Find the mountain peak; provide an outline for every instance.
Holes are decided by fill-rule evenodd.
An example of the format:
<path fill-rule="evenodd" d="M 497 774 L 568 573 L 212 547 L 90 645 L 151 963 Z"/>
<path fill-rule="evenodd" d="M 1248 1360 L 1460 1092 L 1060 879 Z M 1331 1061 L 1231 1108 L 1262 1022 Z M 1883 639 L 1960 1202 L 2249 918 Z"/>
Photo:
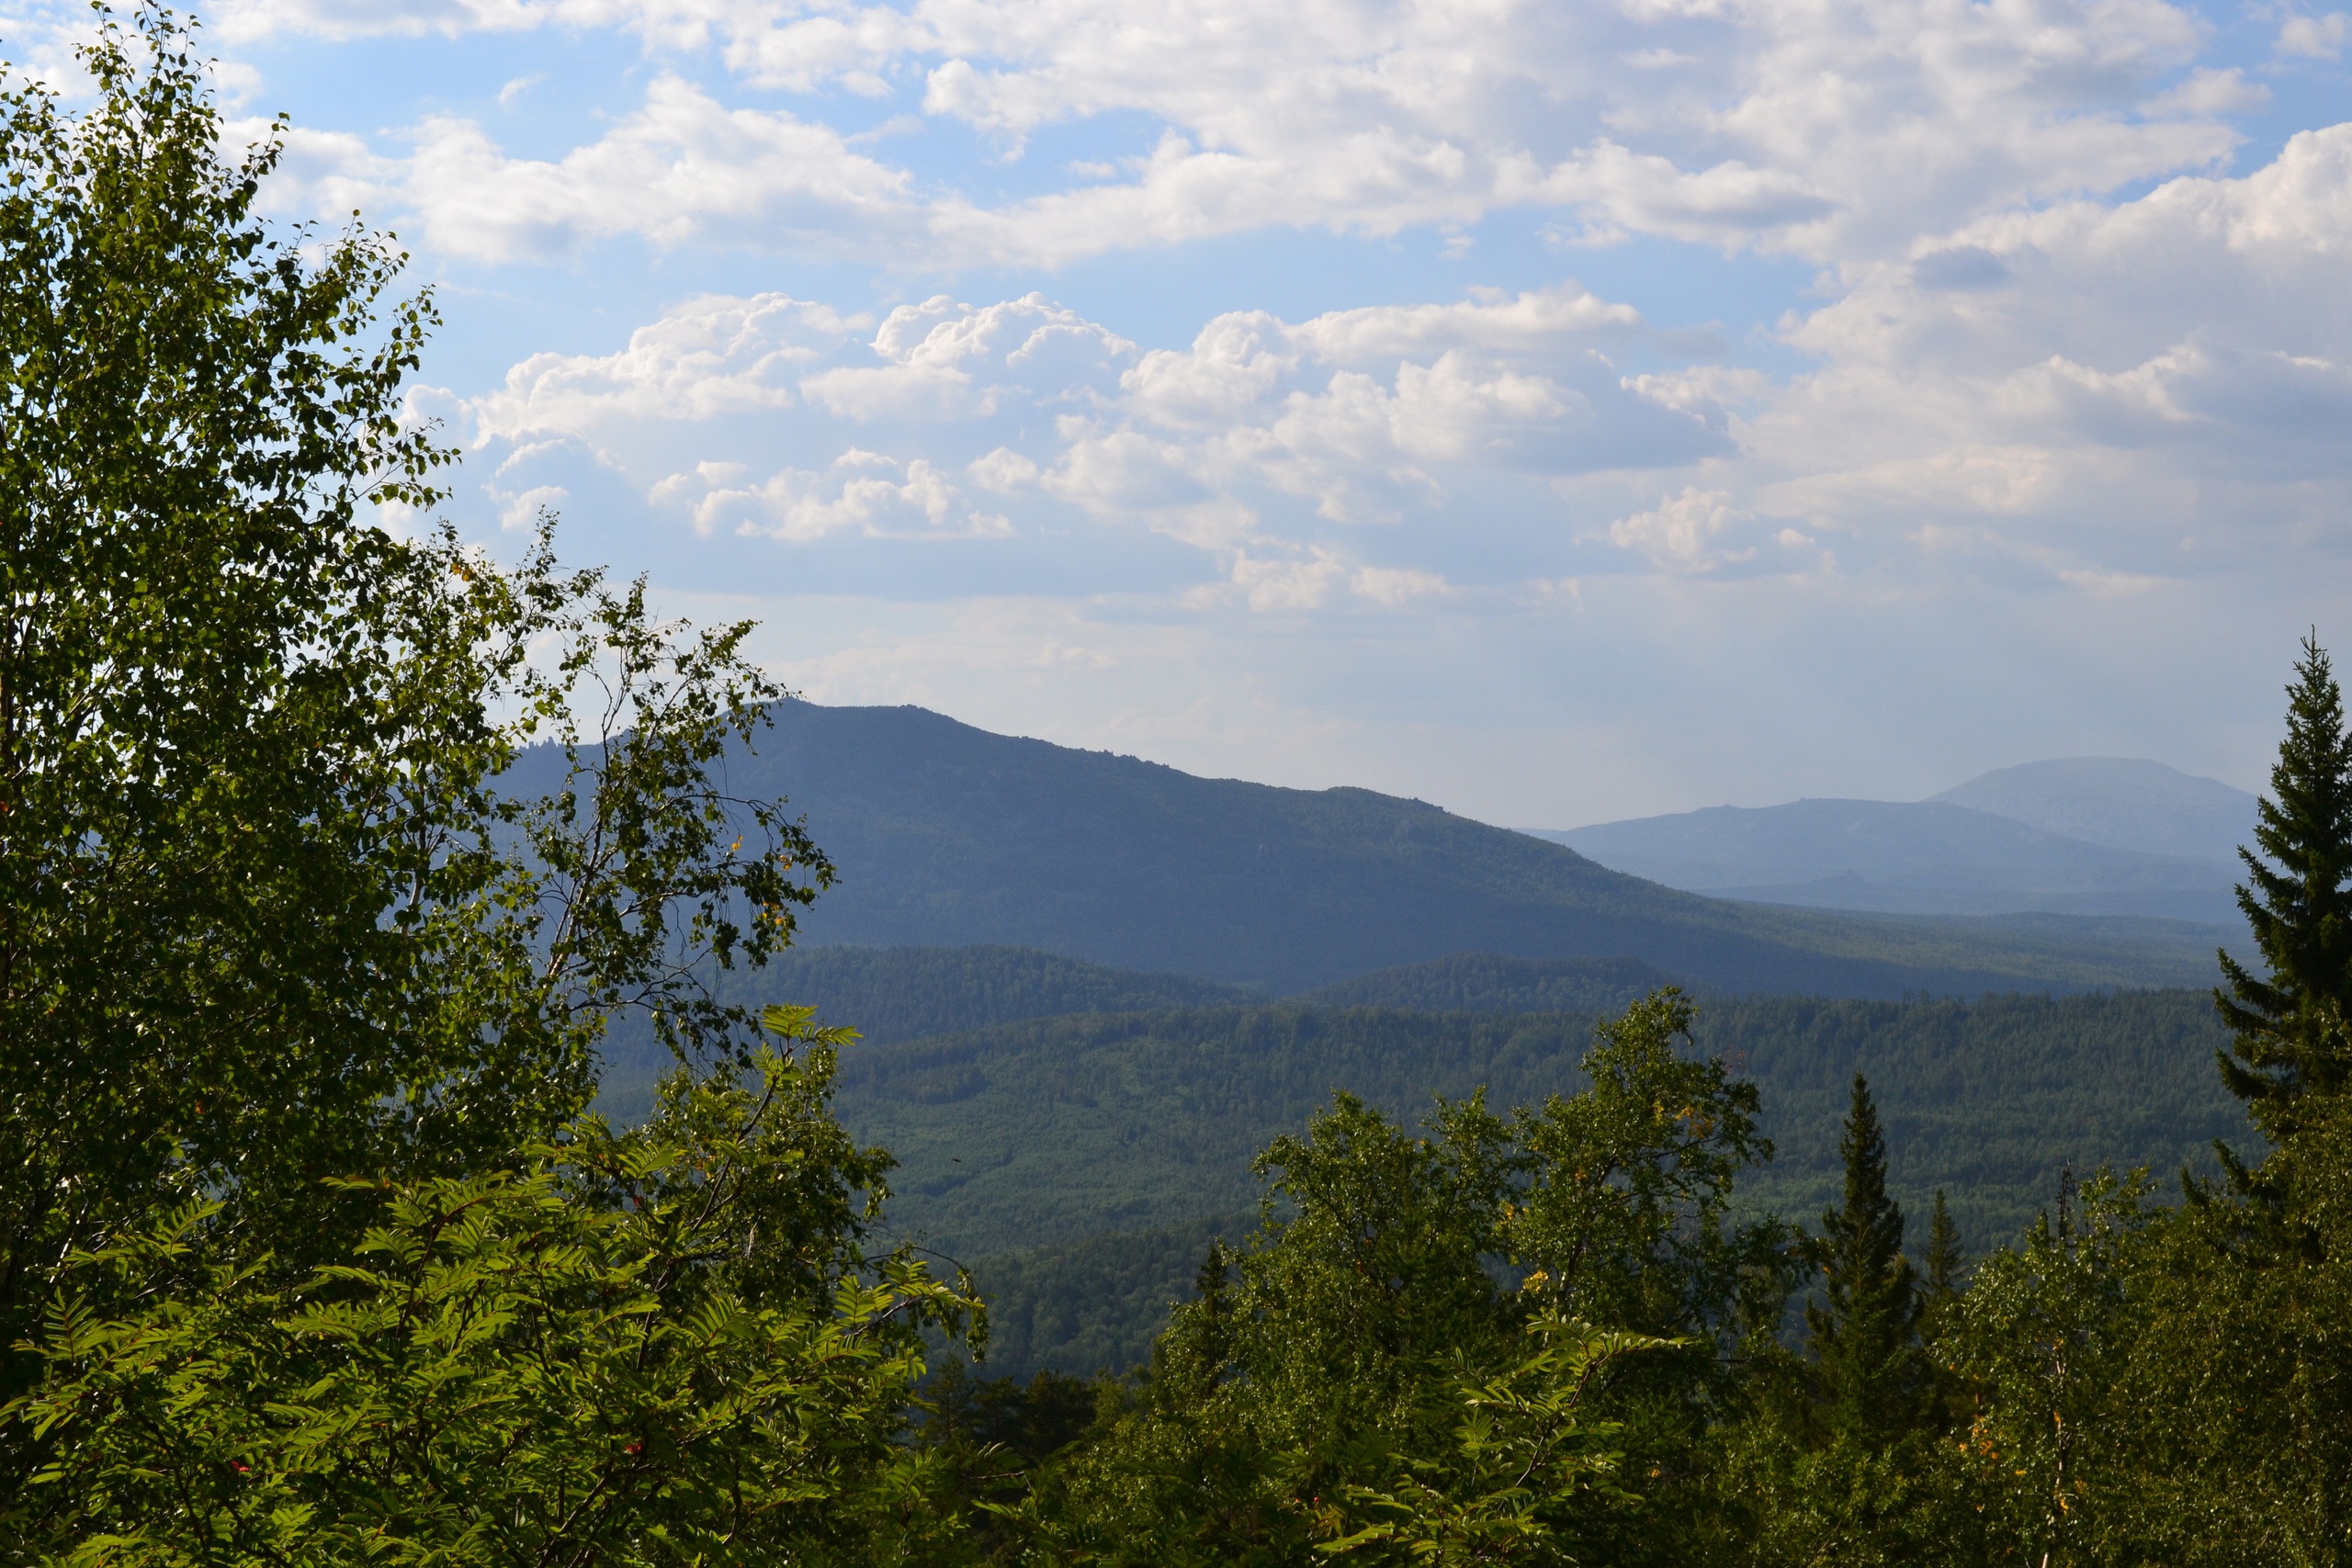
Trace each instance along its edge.
<path fill-rule="evenodd" d="M 2256 797 L 2220 781 L 2193 775 L 2147 759 L 2079 757 L 2050 760 L 1990 771 L 1930 798 L 1996 815 L 2051 832 L 2110 848 L 2232 862 L 2237 845 L 2251 841 Z"/>

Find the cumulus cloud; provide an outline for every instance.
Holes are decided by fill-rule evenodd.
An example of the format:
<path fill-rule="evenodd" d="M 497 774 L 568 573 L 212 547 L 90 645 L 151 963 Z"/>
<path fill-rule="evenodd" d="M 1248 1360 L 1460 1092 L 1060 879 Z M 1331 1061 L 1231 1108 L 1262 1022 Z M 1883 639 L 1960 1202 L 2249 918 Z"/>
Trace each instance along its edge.
<path fill-rule="evenodd" d="M 633 234 L 664 248 L 707 241 L 823 253 L 896 252 L 923 223 L 909 175 L 852 147 L 840 130 L 779 110 L 731 107 L 681 76 L 664 73 L 649 85 L 641 106 L 594 140 L 551 160 L 511 155 L 475 120 L 447 115 L 428 118 L 391 143 L 345 132 L 297 131 L 267 199 L 279 212 L 334 218 L 357 209 L 420 231 L 424 244 L 445 255 L 493 263 L 557 259 L 595 241 Z"/>
<path fill-rule="evenodd" d="M 867 321 L 781 294 L 763 294 L 746 299 L 711 296 L 688 301 L 650 325 L 634 331 L 627 348 L 609 355 L 533 355 L 509 370 L 503 387 L 473 401 L 480 439 L 523 438 L 555 434 L 591 439 L 616 421 L 702 420 L 723 414 L 788 407 L 793 401 L 792 383 L 815 361 L 836 351 Z"/>
<path fill-rule="evenodd" d="M 2352 494 L 2340 439 L 2352 411 L 2352 307 L 2338 281 L 2352 243 L 2352 124 L 2295 135 L 2273 162 L 2239 178 L 2183 177 L 2116 207 L 2079 200 L 1991 218 L 1926 243 L 1913 261 L 1877 268 L 1794 328 L 1792 341 L 1822 360 L 1739 426 L 1748 505 L 1770 514 L 1827 517 L 1882 547 L 1996 557 L 2053 573 L 2200 570 L 2335 534 Z M 1642 537 L 1669 536 L 1655 521 Z"/>
<path fill-rule="evenodd" d="M 992 413 L 1001 394 L 1016 385 L 1040 401 L 1082 400 L 1089 387 L 1105 381 L 1135 355 L 1134 344 L 1034 293 L 1020 299 L 975 309 L 945 295 L 894 310 L 882 323 L 871 345 L 879 365 L 839 367 L 811 375 L 802 383 L 805 393 L 837 415 L 865 422 L 880 418 Z"/>
<path fill-rule="evenodd" d="M 1551 288 L 1331 312 L 1292 323 L 1267 312 L 1237 312 L 1206 321 L 1188 350 L 1139 353 L 1135 344 L 1038 293 L 978 306 L 944 295 L 896 308 L 876 323 L 784 294 L 689 299 L 609 355 L 533 355 L 464 409 L 509 490 L 571 482 L 553 453 L 583 452 L 704 534 L 751 534 L 800 545 L 836 536 L 935 537 L 1017 534 L 1009 513 L 1148 529 L 1209 554 L 1222 592 L 1252 607 L 1298 610 L 1342 601 L 1397 608 L 1453 592 L 1441 563 L 1366 559 L 1352 535 L 1365 526 L 1443 527 L 1458 495 L 1518 487 L 1521 505 L 1554 510 L 1547 481 L 1608 470 L 1667 469 L 1730 449 L 1722 389 L 1746 385 L 1735 371 L 1624 375 L 1603 350 L 1638 350 L 1662 341 L 1635 310 L 1566 283 Z"/>
<path fill-rule="evenodd" d="M 686 62 L 714 50 L 736 83 L 758 92 L 839 88 L 892 98 L 989 138 L 1009 157 L 1047 125 L 1128 116 L 1152 130 L 1122 158 L 1077 160 L 1058 186 L 993 204 L 953 186 L 927 186 L 822 124 L 729 101 L 737 92 L 658 72 L 639 109 L 558 159 L 514 158 L 469 120 L 435 118 L 415 129 L 406 152 L 372 148 L 342 175 L 416 213 L 438 248 L 485 258 L 549 254 L 613 233 L 837 252 L 933 265 L 1037 265 L 1275 225 L 1385 234 L 1532 205 L 1566 210 L 1565 233 L 1589 243 L 1630 233 L 1788 250 L 1826 261 L 1883 256 L 1923 230 L 1952 227 L 2022 202 L 2098 191 L 2216 163 L 2236 144 L 2226 118 L 2260 101 L 2261 85 L 2196 63 L 2202 33 L 2191 11 L 2164 0 L 2063 0 L 2039 7 L 1873 0 L 1831 12 L 1746 0 L 1626 6 L 1414 6 L 1341 0 L 1304 10 L 1204 0 L 1172 10 L 1085 0 L 934 0 L 809 8 L 792 0 L 394 0 L 332 6 L 316 0 L 233 0 L 220 12 L 226 37 L 610 28 L 632 29 L 662 62 Z M 2280 51 L 2324 57 L 2343 44 L 2340 13 L 2283 23 Z"/>
<path fill-rule="evenodd" d="M 672 475 L 653 488 L 657 502 L 689 507 L 695 527 L 705 535 L 719 529 L 806 544 L 848 530 L 874 537 L 998 535 L 1012 532 L 1009 521 L 1000 514 L 978 513 L 965 504 L 960 490 L 926 459 L 902 460 L 852 446 L 821 471 L 785 467 L 757 484 L 744 483 L 738 466 L 705 464 L 693 472 Z"/>
<path fill-rule="evenodd" d="M 2279 54 L 2333 61 L 2340 57 L 2348 37 L 2352 37 L 2352 15 L 2337 12 L 2316 16 L 2290 16 L 2281 24 L 2276 47 Z"/>
<path fill-rule="evenodd" d="M 1666 404 L 1619 373 L 1595 345 L 1635 342 L 1650 334 L 1637 312 L 1572 285 L 1516 294 L 1485 290 L 1464 301 L 1350 310 L 1288 323 L 1264 311 L 1229 313 L 1205 324 L 1188 351 L 1153 351 L 1122 377 L 1121 421 L 1076 429 L 1049 479 L 1065 497 L 1098 514 L 1141 517 L 1184 537 L 1200 537 L 1203 497 L 1220 498 L 1210 514 L 1227 529 L 1234 515 L 1279 499 L 1306 502 L 1325 523 L 1392 521 L 1444 504 L 1450 479 L 1469 473 L 1563 474 L 1685 461 L 1722 446 L 1722 412 L 1695 392 L 1682 408 Z"/>

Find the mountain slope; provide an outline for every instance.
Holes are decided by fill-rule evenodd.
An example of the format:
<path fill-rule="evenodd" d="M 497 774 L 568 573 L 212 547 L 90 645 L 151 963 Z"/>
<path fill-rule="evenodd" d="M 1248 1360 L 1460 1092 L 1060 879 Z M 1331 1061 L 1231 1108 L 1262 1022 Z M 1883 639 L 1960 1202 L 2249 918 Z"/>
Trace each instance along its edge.
<path fill-rule="evenodd" d="M 2013 910 L 2168 916 L 2226 923 L 2234 918 L 2231 865 L 2221 860 L 2143 852 L 2083 840 L 1941 798 L 1919 804 L 1814 798 L 1765 808 L 1718 807 L 1542 834 L 1609 866 L 1675 887 L 1741 899 L 1914 913 L 1996 913 Z"/>
<path fill-rule="evenodd" d="M 1995 814 L 2093 844 L 2221 863 L 2237 875 L 2236 847 L 2252 843 L 2257 797 L 2215 780 L 2190 775 L 2152 761 L 2103 758 L 2081 758 L 2047 761 L 1989 772 L 1933 797 L 1936 801 Z"/>
<path fill-rule="evenodd" d="M 948 1111 L 904 1104 L 902 1067 L 937 1059 L 933 1044 L 910 1043 L 905 1064 L 876 1059 L 846 1104 L 854 1124 L 869 1134 L 934 1134 L 901 1174 L 894 1219 L 928 1227 L 943 1241 L 1010 1248 L 967 1256 L 1002 1333 L 990 1345 L 989 1373 L 1025 1377 L 1045 1367 L 1080 1374 L 1142 1362 L 1170 1303 L 1187 1298 L 1209 1236 L 1245 1234 L 1253 1215 L 1166 1223 L 1185 1203 L 1227 1197 L 1238 1208 L 1254 1190 L 1236 1162 L 1250 1135 L 1284 1131 L 1283 1111 L 1308 1112 L 1291 1037 L 1266 1059 L 1238 1062 L 1239 1104 L 1193 1106 L 1165 1088 L 1191 1057 L 1222 1055 L 1219 1026 L 1204 1014 L 1164 1015 L 1143 1029 L 1042 1027 L 963 1041 L 970 1093 Z M 2256 1147 L 2243 1114 L 2211 1070 L 2212 1051 L 2224 1038 L 2205 992 L 1893 1003 L 1758 998 L 1702 1004 L 1700 1037 L 1757 1081 L 1776 1158 L 1741 1179 L 1741 1200 L 1809 1224 L 1838 1195 L 1840 1124 L 1856 1069 L 1869 1074 L 1888 1134 L 1892 1181 L 1918 1246 L 1936 1190 L 1945 1190 L 1972 1251 L 2007 1241 L 2054 1199 L 2062 1170 L 2146 1165 L 2162 1182 L 2184 1161 L 2211 1168 L 2210 1137 Z M 1534 1018 L 1513 1038 L 1461 1020 L 1355 1014 L 1330 1023 L 1332 1079 L 1409 1117 L 1426 1106 L 1428 1091 L 1487 1081 L 1491 1106 L 1572 1083 L 1582 1032 Z M 1114 1213 L 1092 1209 L 1103 1149 L 1140 1200 Z M 1069 1179 L 1050 1163 L 1012 1164 L 1055 1145 L 1088 1152 Z M 1204 1142 L 1216 1152 L 1226 1184 L 1203 1183 L 1196 1153 Z M 1025 1118 L 1056 1122 L 1054 1139 L 1020 1139 Z"/>
<path fill-rule="evenodd" d="M 1577 1089 L 1591 1020 L 1559 1013 L 1480 1014 L 1283 1005 L 1042 1020 L 845 1053 L 839 1108 L 853 1133 L 899 1156 L 892 1219 L 950 1251 L 977 1256 L 1186 1222 L 1246 1207 L 1258 1191 L 1248 1163 L 1275 1134 L 1298 1131 L 1336 1089 L 1416 1118 L 1437 1094 L 1460 1097 L 1483 1085 L 1498 1109 Z M 2213 1071 L 2213 1052 L 2226 1041 L 2208 993 L 2185 990 L 2069 997 L 1876 1002 L 1756 997 L 1702 1004 L 1697 1040 L 1756 1082 L 1778 1157 L 1742 1186 L 1751 1200 L 1793 1216 L 1810 1215 L 1836 1196 L 1839 1117 L 1855 1071 L 1869 1075 L 1888 1132 L 1894 1182 L 1915 1216 L 1940 1185 L 1973 1241 L 2011 1233 L 2051 1200 L 2062 1165 L 2150 1164 L 2161 1179 L 2186 1160 L 2204 1162 L 2214 1136 L 2246 1143 L 2248 1124 Z"/>
<path fill-rule="evenodd" d="M 1423 1011 L 1616 1013 L 1656 988 L 1679 983 L 1676 977 L 1637 960 L 1584 958 L 1544 961 L 1515 959 L 1490 953 L 1464 953 L 1376 972 L 1298 995 L 1297 1001 L 1324 1006 L 1399 1008 Z"/>
<path fill-rule="evenodd" d="M 2158 922 L 2033 922 L 1878 919 L 1702 899 L 1604 868 L 1560 846 L 1453 816 L 1437 807 L 1350 787 L 1311 792 L 1194 777 L 1156 763 L 990 734 L 917 708 L 834 708 L 784 703 L 756 754 L 730 757 L 729 784 L 737 794 L 787 795 L 842 875 L 807 919 L 805 942 L 896 945 L 1019 944 L 1109 964 L 1295 991 L 1380 968 L 1476 951 L 1534 959 L 1631 956 L 1713 988 L 1891 997 L 1914 992 L 2196 983 L 2210 970 L 2213 931 Z"/>

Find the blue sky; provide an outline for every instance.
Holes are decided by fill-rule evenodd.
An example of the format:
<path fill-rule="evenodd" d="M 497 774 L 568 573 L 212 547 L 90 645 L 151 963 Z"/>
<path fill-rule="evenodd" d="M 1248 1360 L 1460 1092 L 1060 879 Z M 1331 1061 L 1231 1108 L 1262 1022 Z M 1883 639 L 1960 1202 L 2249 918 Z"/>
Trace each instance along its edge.
<path fill-rule="evenodd" d="M 2352 17 L 2317 6 L 2187 6 L 2153 0 L 1314 0 L 1274 7 L 1251 0 L 223 0 L 196 10 L 242 131 L 282 109 L 294 124 L 270 206 L 289 220 L 362 211 L 399 234 L 447 316 L 415 398 L 468 450 L 450 514 L 492 549 L 513 549 L 537 506 L 560 510 L 567 554 L 649 575 L 665 603 L 695 617 L 756 616 L 761 657 L 815 701 L 922 704 L 986 727 L 1280 784 L 1366 784 L 1510 825 L 1546 826 L 1815 794 L 1917 798 L 1987 768 L 2056 754 L 2134 754 L 2258 785 L 2297 635 L 2346 641 L 2352 480 Z M 8 56 L 68 85 L 78 6 L 0 12 Z"/>

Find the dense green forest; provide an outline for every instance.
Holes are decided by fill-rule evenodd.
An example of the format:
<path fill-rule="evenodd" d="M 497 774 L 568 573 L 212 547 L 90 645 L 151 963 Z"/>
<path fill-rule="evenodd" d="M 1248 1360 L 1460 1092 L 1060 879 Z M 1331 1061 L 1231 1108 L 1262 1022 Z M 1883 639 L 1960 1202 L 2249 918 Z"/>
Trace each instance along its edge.
<path fill-rule="evenodd" d="M 1592 1026 L 1671 978 L 1634 960 L 1531 961 L 1473 953 L 1373 974 L 1270 1007 L 1166 1006 L 1235 994 L 1196 980 L 1126 973 L 1023 949 L 830 949 L 788 952 L 756 977 L 831 1021 L 882 1021 L 844 1059 L 841 1105 L 850 1128 L 899 1158 L 892 1223 L 971 1266 L 1005 1326 L 989 1355 L 992 1373 L 1023 1377 L 1044 1368 L 1082 1374 L 1130 1365 L 1191 1284 L 1206 1216 L 1242 1213 L 1256 1192 L 1249 1159 L 1270 1140 L 1303 1125 L 1340 1088 L 1409 1121 L 1442 1094 L 1520 1104 L 1574 1089 Z M 2205 991 L 1885 1001 L 1700 998 L 1693 1034 L 1758 1085 L 1775 1157 L 1742 1178 L 1738 1201 L 1793 1219 L 1819 1211 L 1839 1179 L 1836 1129 L 1852 1073 L 1868 1074 L 1890 1134 L 1892 1190 L 1917 1213 L 1940 1188 L 1963 1238 L 1981 1248 L 2016 1233 L 2052 1201 L 2064 1169 L 2210 1167 L 2213 1138 L 2248 1139 L 2245 1115 L 2211 1068 L 2227 1036 Z M 609 1065 L 602 1106 L 626 1119 L 651 1100 L 649 1065 Z"/>
<path fill-rule="evenodd" d="M 899 1158 L 893 1221 L 962 1257 L 1230 1213 L 1252 1197 L 1250 1156 L 1348 1090 L 1394 1116 L 1417 1120 L 1438 1095 L 1519 1105 L 1577 1090 L 1591 1015 L 1428 1013 L 1283 1005 L 1057 1018 L 854 1050 L 843 1058 L 840 1101 L 846 1124 Z M 2207 1156 L 2214 1136 L 2247 1137 L 2245 1117 L 2212 1073 L 2213 1052 L 2227 1041 L 2206 994 L 2165 992 L 1881 1004 L 1758 998 L 1702 1004 L 1694 1031 L 1702 1048 L 1723 1055 L 1765 1098 L 1761 1124 L 1776 1157 L 1740 1184 L 1743 1199 L 1795 1214 L 1816 1207 L 1837 1180 L 1836 1116 L 1853 1072 L 1870 1074 L 1895 1140 L 1894 1190 L 1916 1204 L 1942 1186 L 1972 1243 L 2015 1232 L 2051 1201 L 2062 1168 L 2147 1165 L 2165 1174 Z"/>
<path fill-rule="evenodd" d="M 897 960 L 1011 1012 L 1075 990 L 1155 1004 L 863 1044 L 841 1021 L 708 981 L 768 971 L 838 879 L 827 842 L 732 762 L 790 710 L 743 649 L 751 627 L 665 622 L 638 585 L 559 566 L 550 520 L 510 564 L 427 525 L 453 460 L 405 402 L 432 303 L 391 295 L 403 258 L 387 235 L 276 229 L 256 209 L 282 141 L 226 148 L 209 68 L 169 13 L 92 25 L 76 107 L 22 79 L 0 94 L 0 1563 L 11 1568 L 770 1568 L 1681 1564 L 2237 1565 L 2344 1562 L 2352 1541 L 2352 741 L 2329 657 L 2306 638 L 2246 876 L 2245 957 L 2221 957 L 2218 1026 L 2197 993 L 1829 1002 L 1650 992 L 1600 1014 L 1200 1000 L 999 956 Z M 1353 792 L 1271 792 L 1200 823 L 1352 820 L 1340 851 L 1227 877 L 1263 840 L 1186 839 L 1117 873 L 1147 902 L 1181 861 L 1201 894 L 1158 911 L 1189 919 L 1297 873 L 1283 920 L 1340 890 L 1426 888 L 1458 852 L 1489 913 L 1552 908 L 1737 964 L 1686 971 L 1712 985 L 1773 956 L 1888 979 L 1883 958 L 1820 965 L 1893 929 L 1679 905 Z M 967 1370 L 993 1336 L 983 1290 L 917 1234 L 992 1254 L 1006 1359 L 1149 1358 L 1123 1375 L 996 1380 Z M 675 1064 L 623 1128 L 592 1112 L 616 1022 L 636 1015 Z M 1476 962 L 1396 978 L 1397 997 L 1534 995 L 1558 981 Z M 930 763 L 896 796 L 861 752 L 841 776 L 876 785 L 868 830 L 924 834 L 904 802 L 946 787 Z M 2083 1167 L 2098 1157 L 2170 1159 L 2221 1129 L 2213 1171 L 2148 1181 Z M 2031 923 L 2004 928 L 2023 975 L 2082 978 L 2080 945 L 2036 957 Z M 1335 981 L 1307 942 L 1239 978 Z M 994 933 L 1001 941 L 1101 919 L 1082 897 Z M 1923 925 L 1909 956 L 1988 950 Z M 1489 898 L 1498 871 L 1530 875 L 1528 900 Z M 1237 918 L 1172 967 L 1260 929 Z"/>
<path fill-rule="evenodd" d="M 723 970 L 707 976 L 713 998 L 754 1008 L 781 998 L 813 1008 L 821 1021 L 854 1028 L 870 1044 L 1058 1015 L 1235 1003 L 1252 999 L 1251 990 L 1179 976 L 1134 973 L 1031 949 L 1002 946 L 956 948 L 874 948 L 839 945 L 786 950 L 758 970 Z M 628 1012 L 616 1019 L 599 1046 L 603 1072 L 599 1109 L 617 1122 L 639 1121 L 651 1104 L 654 1084 L 676 1062 L 644 1015 Z"/>
<path fill-rule="evenodd" d="M 841 1112 L 853 1130 L 899 1156 L 893 1222 L 971 1264 L 984 1292 L 1019 1323 L 1071 1323 L 1070 1340 L 1031 1328 L 991 1352 L 993 1371 L 1020 1377 L 1044 1367 L 1084 1374 L 1125 1363 L 1087 1359 L 1102 1341 L 1137 1344 L 1191 1284 L 1198 1216 L 1236 1213 L 1256 1194 L 1249 1159 L 1272 1139 L 1300 1128 L 1341 1088 L 1410 1122 L 1438 1097 L 1486 1092 L 1499 1106 L 1577 1091 L 1594 1019 L 1577 1015 L 1470 1015 L 1286 1006 L 1056 1019 L 851 1054 L 843 1066 Z M 1700 1048 L 1720 1055 L 1761 1093 L 1760 1128 L 1776 1152 L 1738 1181 L 1737 1202 L 1795 1220 L 1818 1212 L 1840 1181 L 1838 1122 L 1854 1073 L 1868 1075 L 1890 1135 L 1890 1189 L 1915 1214 L 1941 1189 L 1964 1241 L 1980 1250 L 2020 1231 L 2053 1202 L 2065 1169 L 2211 1168 L 2213 1138 L 2252 1142 L 2245 1113 L 2213 1073 L 2213 1054 L 2228 1041 L 2205 992 L 1888 1003 L 1750 998 L 1701 1003 L 1693 1032 Z M 1129 1283 L 1149 1269 L 1159 1295 Z"/>
<path fill-rule="evenodd" d="M 1324 1006 L 1394 1008 L 1425 1011 L 1559 1012 L 1592 1016 L 1617 1012 L 1658 987 L 1690 983 L 1639 960 L 1628 958 L 1518 959 L 1492 953 L 1462 953 L 1379 971 L 1305 992 L 1294 999 Z"/>

